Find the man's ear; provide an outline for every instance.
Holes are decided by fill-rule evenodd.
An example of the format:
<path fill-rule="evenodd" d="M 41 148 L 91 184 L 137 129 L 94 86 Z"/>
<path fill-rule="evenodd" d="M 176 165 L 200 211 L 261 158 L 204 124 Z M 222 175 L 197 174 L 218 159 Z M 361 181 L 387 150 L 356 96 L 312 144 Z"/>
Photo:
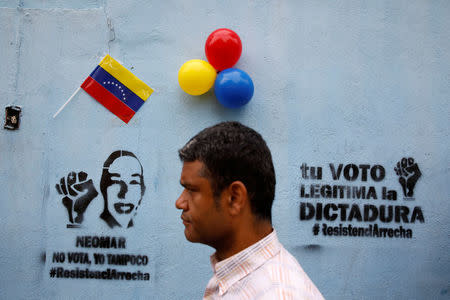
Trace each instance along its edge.
<path fill-rule="evenodd" d="M 240 214 L 248 204 L 248 195 L 247 190 L 244 184 L 240 181 L 234 181 L 228 186 L 227 191 L 227 199 L 226 203 L 227 203 L 228 210 L 231 216 L 235 216 Z"/>

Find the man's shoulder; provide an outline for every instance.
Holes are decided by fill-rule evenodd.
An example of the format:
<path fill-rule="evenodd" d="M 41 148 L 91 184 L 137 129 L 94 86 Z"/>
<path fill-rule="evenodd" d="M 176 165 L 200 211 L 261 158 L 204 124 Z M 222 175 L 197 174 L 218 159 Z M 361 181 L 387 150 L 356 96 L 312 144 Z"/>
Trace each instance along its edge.
<path fill-rule="evenodd" d="M 269 270 L 271 269 L 277 272 L 271 272 L 272 276 L 274 276 L 277 274 L 289 273 L 290 276 L 294 276 L 291 278 L 298 280 L 310 280 L 309 278 L 295 257 L 290 253 L 281 245 L 280 251 L 269 260 L 267 261 L 266 265 L 266 269 Z"/>
<path fill-rule="evenodd" d="M 264 299 L 315 299 L 323 299 L 323 297 L 317 288 L 293 255 L 288 252 L 282 245 L 279 252 L 279 253 L 268 260 L 260 270 L 270 282 L 270 286 L 265 293 Z M 268 298 L 265 296 L 271 296 Z"/>

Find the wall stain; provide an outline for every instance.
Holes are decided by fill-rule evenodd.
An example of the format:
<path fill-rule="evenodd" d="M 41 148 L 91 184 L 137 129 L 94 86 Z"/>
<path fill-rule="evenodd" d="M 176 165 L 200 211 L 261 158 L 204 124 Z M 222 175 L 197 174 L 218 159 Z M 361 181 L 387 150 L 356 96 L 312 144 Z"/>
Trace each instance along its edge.
<path fill-rule="evenodd" d="M 322 247 L 323 246 L 321 246 L 317 244 L 309 244 L 311 245 L 307 245 L 303 247 L 305 250 L 312 251 L 320 251 Z"/>
<path fill-rule="evenodd" d="M 309 244 L 307 245 L 301 245 L 294 247 L 293 251 L 294 250 L 296 252 L 302 252 L 306 251 L 311 252 L 317 252 L 322 250 L 323 248 L 324 247 L 318 244 Z"/>

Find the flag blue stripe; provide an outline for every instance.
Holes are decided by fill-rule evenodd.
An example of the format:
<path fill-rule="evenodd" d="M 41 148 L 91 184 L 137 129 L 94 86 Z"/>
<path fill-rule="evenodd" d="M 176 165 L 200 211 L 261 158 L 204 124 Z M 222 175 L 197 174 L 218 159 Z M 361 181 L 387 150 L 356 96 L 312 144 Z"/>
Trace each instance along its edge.
<path fill-rule="evenodd" d="M 107 72 L 102 67 L 99 66 L 98 65 L 90 75 L 91 77 L 110 92 L 117 98 L 122 102 L 132 109 L 135 112 L 140 108 L 144 102 L 141 98 L 134 93 L 118 80 Z"/>

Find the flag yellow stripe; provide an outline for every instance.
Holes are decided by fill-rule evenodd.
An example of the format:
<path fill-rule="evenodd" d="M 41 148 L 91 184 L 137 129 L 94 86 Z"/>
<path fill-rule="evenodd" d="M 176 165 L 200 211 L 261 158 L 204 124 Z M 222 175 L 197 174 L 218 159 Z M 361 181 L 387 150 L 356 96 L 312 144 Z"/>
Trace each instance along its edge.
<path fill-rule="evenodd" d="M 109 55 L 106 55 L 100 63 L 99 65 L 110 74 L 118 80 L 143 100 L 146 101 L 147 98 L 153 93 L 153 89 L 148 86 L 145 83 L 115 60 Z"/>

